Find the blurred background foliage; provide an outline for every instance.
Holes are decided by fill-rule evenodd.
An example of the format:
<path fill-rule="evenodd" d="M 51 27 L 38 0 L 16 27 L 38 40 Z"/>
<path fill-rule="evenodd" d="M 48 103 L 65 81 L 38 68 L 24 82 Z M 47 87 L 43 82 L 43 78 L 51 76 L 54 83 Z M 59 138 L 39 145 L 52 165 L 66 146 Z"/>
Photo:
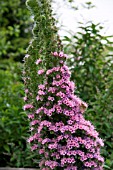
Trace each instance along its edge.
<path fill-rule="evenodd" d="M 22 70 L 23 66 L 22 61 L 25 54 L 25 51 L 31 38 L 32 20 L 30 16 L 29 12 L 26 8 L 25 4 L 25 0 L 8 0 L 0 0 L 1 4 L 0 5 L 0 79 L 0 135 L 0 166 L 21 167 L 37 167 L 38 156 L 36 152 L 31 152 L 28 145 L 26 143 L 26 139 L 29 135 L 29 123 L 27 119 L 27 115 L 23 111 L 22 106 L 23 108 L 24 87 L 22 79 Z M 79 31 L 74 33 L 70 33 L 71 36 L 64 36 L 63 39 L 64 51 L 70 56 L 67 61 L 67 65 L 68 65 L 72 73 L 71 79 L 76 83 L 77 89 L 75 92 L 78 95 L 85 101 L 90 105 L 84 116 L 94 124 L 100 135 L 104 140 L 105 146 L 102 150 L 102 154 L 105 159 L 105 169 L 113 169 L 113 75 L 113 42 L 110 40 L 111 36 L 105 36 L 100 33 L 103 28 L 100 24 L 94 24 L 93 22 L 89 22 L 84 25 L 83 23 L 78 23 Z M 91 2 L 87 2 L 84 6 L 88 9 L 93 6 Z M 69 0 L 70 4 L 73 0 Z M 76 10 L 76 8 L 72 8 Z"/>
<path fill-rule="evenodd" d="M 24 93 L 23 86 L 24 86 L 21 78 L 21 74 L 22 64 L 18 62 L 15 62 L 11 60 L 6 60 L 6 59 L 1 62 L 0 67 L 0 79 L 1 77 L 0 86 L 0 135 L 0 166 L 3 167 L 7 166 L 16 167 L 36 167 L 35 161 L 33 164 L 33 159 L 36 159 L 36 155 L 35 153 L 31 153 L 30 149 L 26 143 L 26 139 L 28 138 L 29 134 L 28 129 L 29 131 L 29 124 L 27 119 L 27 115 L 23 111 L 22 106 L 23 108 L 23 99 Z"/>
<path fill-rule="evenodd" d="M 21 61 L 22 60 L 26 49 L 30 40 L 31 34 L 31 24 L 32 20 L 30 16 L 30 14 L 25 5 L 25 1 L 27 0 L 0 0 L 0 57 L 1 59 L 8 58 L 12 58 L 17 61 Z"/>

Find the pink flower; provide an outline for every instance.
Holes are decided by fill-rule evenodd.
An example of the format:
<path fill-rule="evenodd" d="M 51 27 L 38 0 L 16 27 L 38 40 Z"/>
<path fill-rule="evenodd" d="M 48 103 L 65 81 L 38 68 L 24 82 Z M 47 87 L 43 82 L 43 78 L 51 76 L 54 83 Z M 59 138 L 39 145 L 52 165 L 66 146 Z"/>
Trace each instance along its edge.
<path fill-rule="evenodd" d="M 57 168 L 58 164 L 56 161 L 47 161 L 49 160 L 45 161 L 45 165 L 50 167 L 51 169 L 55 169 L 56 166 Z"/>
<path fill-rule="evenodd" d="M 38 88 L 42 90 L 46 89 L 45 88 L 45 85 L 41 84 L 37 86 L 39 87 Z"/>
<path fill-rule="evenodd" d="M 60 77 L 59 73 L 58 75 L 57 73 L 56 78 L 59 79 Z"/>
<path fill-rule="evenodd" d="M 51 72 L 51 70 L 47 70 L 46 75 L 49 75 Z"/>
<path fill-rule="evenodd" d="M 29 124 L 32 126 L 38 124 L 39 120 L 34 120 Z"/>
<path fill-rule="evenodd" d="M 71 120 L 69 120 L 67 121 L 69 125 L 72 125 L 73 123 L 73 121 Z"/>
<path fill-rule="evenodd" d="M 38 145 L 34 144 L 31 148 L 32 151 L 37 149 L 38 147 Z"/>
<path fill-rule="evenodd" d="M 38 93 L 38 95 L 45 95 L 45 92 L 41 90 L 39 90 Z"/>
<path fill-rule="evenodd" d="M 32 136 L 26 141 L 29 143 L 31 143 L 33 141 L 33 137 Z"/>
<path fill-rule="evenodd" d="M 58 96 L 62 98 L 66 97 L 65 96 L 65 94 L 64 93 L 60 91 L 61 92 L 59 92 L 55 95 Z"/>
<path fill-rule="evenodd" d="M 25 89 L 25 90 L 26 95 L 29 91 L 28 89 Z"/>
<path fill-rule="evenodd" d="M 32 104 L 28 104 L 24 105 L 23 109 L 25 110 L 34 108 Z"/>
<path fill-rule="evenodd" d="M 56 52 L 51 53 L 55 56 L 58 56 L 58 53 Z"/>
<path fill-rule="evenodd" d="M 29 58 L 30 55 L 28 54 L 26 54 L 24 58 Z"/>
<path fill-rule="evenodd" d="M 60 60 L 60 64 L 63 64 L 65 62 L 62 60 Z"/>
<path fill-rule="evenodd" d="M 62 53 L 61 51 L 59 54 L 59 57 L 63 57 L 64 55 L 63 51 Z"/>
<path fill-rule="evenodd" d="M 39 101 L 40 99 L 39 95 L 38 97 L 37 95 L 36 100 Z"/>
<path fill-rule="evenodd" d="M 51 141 L 49 138 L 45 138 L 42 142 L 43 146 L 46 142 L 47 143 Z"/>
<path fill-rule="evenodd" d="M 53 101 L 54 101 L 54 97 L 49 96 L 48 99 L 48 100 Z"/>
<path fill-rule="evenodd" d="M 96 141 L 98 143 L 102 146 L 104 146 L 103 140 L 101 138 L 97 138 Z"/>
<path fill-rule="evenodd" d="M 43 154 L 45 150 L 44 149 L 40 149 L 39 152 L 39 154 Z"/>
<path fill-rule="evenodd" d="M 38 74 L 40 75 L 44 73 L 44 72 L 43 68 L 42 70 L 38 70 Z"/>
<path fill-rule="evenodd" d="M 34 118 L 34 114 L 29 114 L 28 117 L 29 119 L 33 119 Z"/>
<path fill-rule="evenodd" d="M 48 90 L 48 92 L 55 93 L 56 89 L 55 87 L 50 87 Z"/>
<path fill-rule="evenodd" d="M 36 64 L 37 65 L 43 61 L 40 59 L 39 59 L 35 62 Z"/>
<path fill-rule="evenodd" d="M 23 98 L 25 102 L 26 100 L 27 102 L 27 96 L 26 96 Z"/>
<path fill-rule="evenodd" d="M 91 164 L 89 162 L 85 162 L 84 165 L 87 167 L 91 167 Z"/>
<path fill-rule="evenodd" d="M 38 114 L 45 108 L 42 107 L 36 110 L 36 114 Z"/>

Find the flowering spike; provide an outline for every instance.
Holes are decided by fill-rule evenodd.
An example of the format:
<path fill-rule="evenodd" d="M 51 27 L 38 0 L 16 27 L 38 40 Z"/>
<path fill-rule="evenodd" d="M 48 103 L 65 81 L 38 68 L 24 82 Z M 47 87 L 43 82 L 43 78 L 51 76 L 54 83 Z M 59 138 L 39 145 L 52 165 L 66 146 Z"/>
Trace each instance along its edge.
<path fill-rule="evenodd" d="M 104 145 L 102 139 L 99 138 L 99 135 L 90 121 L 85 120 L 83 114 L 87 108 L 87 104 L 74 94 L 75 88 L 76 88 L 73 82 L 70 81 L 71 74 L 68 68 L 65 64 L 66 59 L 68 56 L 64 54 L 62 50 L 54 30 L 53 28 L 54 24 L 52 18 L 50 11 L 49 4 L 49 0 L 28 0 L 27 4 L 32 11 L 36 24 L 33 30 L 34 39 L 30 45 L 28 49 L 28 53 L 25 58 L 24 80 L 26 89 L 25 90 L 25 98 L 26 103 L 23 110 L 29 111 L 28 117 L 30 120 L 30 129 L 32 134 L 28 141 L 31 145 L 31 151 L 37 150 L 38 153 L 41 154 L 42 158 L 39 165 L 41 170 L 52 170 L 50 169 L 59 170 L 57 169 L 66 170 L 102 170 L 104 161 L 100 154 L 100 147 Z M 37 20 L 41 24 L 37 26 Z M 39 33 L 37 37 L 37 29 Z M 37 14 L 39 16 L 37 19 Z M 37 4 L 38 10 L 36 7 Z"/>

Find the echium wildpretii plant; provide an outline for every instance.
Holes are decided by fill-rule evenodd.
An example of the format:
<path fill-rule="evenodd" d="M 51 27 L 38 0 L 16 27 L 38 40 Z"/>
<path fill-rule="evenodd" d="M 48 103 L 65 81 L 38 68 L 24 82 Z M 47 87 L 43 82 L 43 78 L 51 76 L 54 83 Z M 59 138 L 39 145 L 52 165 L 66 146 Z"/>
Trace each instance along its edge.
<path fill-rule="evenodd" d="M 90 122 L 84 119 L 83 114 L 88 105 L 75 95 L 74 96 L 74 91 L 75 87 L 73 82 L 70 81 L 70 72 L 68 68 L 65 64 L 65 62 L 67 55 L 62 52 L 62 47 L 59 39 L 57 35 L 57 30 L 55 26 L 55 22 L 52 16 L 51 8 L 49 0 L 28 0 L 27 5 L 30 9 L 34 17 L 35 25 L 33 31 L 34 36 L 32 41 L 27 51 L 25 58 L 24 70 L 23 75 L 26 89 L 25 90 L 25 99 L 26 103 L 23 109 L 28 111 L 28 117 L 31 121 L 30 125 L 31 125 L 32 136 L 28 140 L 31 144 L 31 149 L 36 150 L 42 155 L 42 159 L 39 164 L 41 170 L 48 170 L 52 169 L 57 170 L 102 170 L 104 160 L 100 155 L 100 146 L 103 146 L 103 141 L 98 137 L 98 133 Z"/>

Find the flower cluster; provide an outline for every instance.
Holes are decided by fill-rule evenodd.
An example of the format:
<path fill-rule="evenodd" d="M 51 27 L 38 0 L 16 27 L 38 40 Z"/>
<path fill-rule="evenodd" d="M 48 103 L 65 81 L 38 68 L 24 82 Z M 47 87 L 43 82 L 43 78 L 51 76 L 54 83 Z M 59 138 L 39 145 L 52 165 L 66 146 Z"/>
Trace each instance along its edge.
<path fill-rule="evenodd" d="M 74 94 L 75 87 L 73 82 L 70 81 L 70 72 L 68 68 L 64 63 L 66 56 L 63 52 L 58 53 L 53 51 L 52 55 L 59 58 L 59 62 L 57 66 L 50 68 L 45 72 L 46 78 L 44 84 L 39 84 L 36 99 L 40 104 L 39 108 L 35 112 L 28 115 L 28 117 L 31 121 L 31 127 L 33 134 L 27 141 L 32 144 L 31 150 L 39 150 L 39 154 L 43 155 L 43 159 L 40 163 L 40 168 L 43 170 L 57 169 L 57 167 L 66 170 L 102 170 L 103 165 L 104 161 L 103 157 L 101 157 L 100 152 L 100 147 L 104 145 L 102 139 L 100 138 L 98 133 L 93 126 L 90 121 L 85 120 L 83 114 L 87 108 L 87 104 Z M 33 104 L 27 104 L 24 106 L 24 110 L 28 110 L 33 108 Z M 38 73 L 39 76 L 44 73 L 44 70 L 39 70 Z M 36 64 L 40 64 L 41 60 L 39 58 L 36 62 Z M 29 93 L 27 89 L 26 89 L 25 93 Z"/>

